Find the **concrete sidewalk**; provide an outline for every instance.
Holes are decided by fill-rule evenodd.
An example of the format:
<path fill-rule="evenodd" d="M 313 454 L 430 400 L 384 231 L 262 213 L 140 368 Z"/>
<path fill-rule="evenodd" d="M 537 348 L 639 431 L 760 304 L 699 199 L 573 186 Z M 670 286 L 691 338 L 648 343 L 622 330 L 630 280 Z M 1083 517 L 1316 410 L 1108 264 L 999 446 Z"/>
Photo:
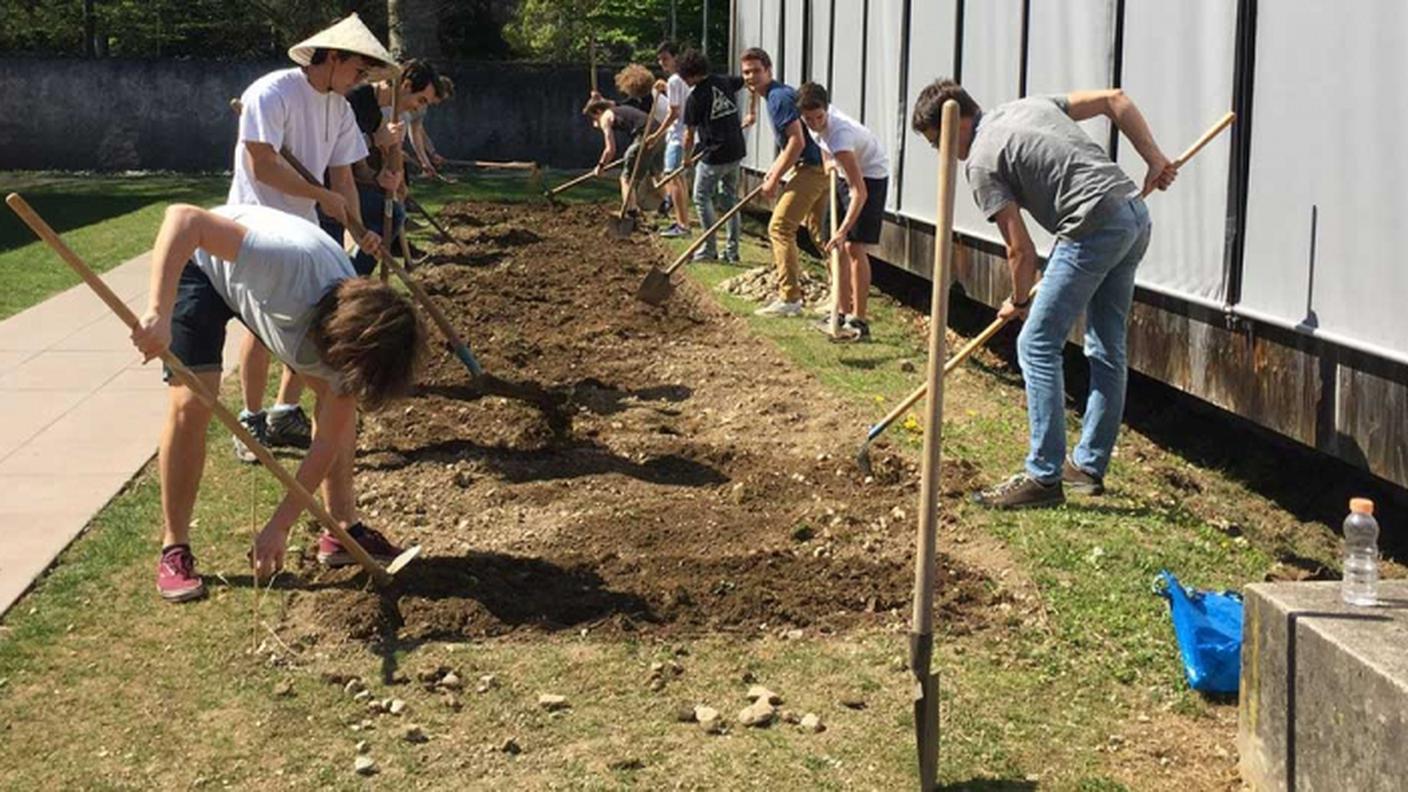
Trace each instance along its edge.
<path fill-rule="evenodd" d="M 86 286 L 81 284 L 0 323 L 0 465 L 0 615 L 4 614 L 117 492 L 154 455 L 167 403 L 159 361 L 143 366 L 128 338 L 128 330 Z M 145 254 L 104 274 L 104 281 L 139 314 L 145 308 L 150 259 Z M 224 359 L 233 366 L 242 332 L 231 326 Z M 149 528 L 156 541 L 158 525 Z"/>

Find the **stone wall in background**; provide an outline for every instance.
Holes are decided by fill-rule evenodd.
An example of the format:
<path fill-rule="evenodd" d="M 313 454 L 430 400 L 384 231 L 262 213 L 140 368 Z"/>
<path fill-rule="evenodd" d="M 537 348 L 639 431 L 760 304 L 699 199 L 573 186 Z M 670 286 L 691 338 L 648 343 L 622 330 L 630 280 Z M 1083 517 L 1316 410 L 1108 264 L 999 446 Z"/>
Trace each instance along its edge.
<path fill-rule="evenodd" d="M 292 65 L 288 62 L 34 59 L 0 58 L 0 170 L 149 170 L 194 171 L 229 170 L 237 125 L 227 102 L 264 73 Z M 588 91 L 586 68 L 513 63 L 469 62 L 437 64 L 456 81 L 456 97 L 430 111 L 426 127 L 443 155 L 453 158 L 489 160 L 532 160 L 560 168 L 586 168 L 595 163 L 601 139 L 579 113 Z M 609 85 L 609 74 L 602 70 L 602 85 Z"/>

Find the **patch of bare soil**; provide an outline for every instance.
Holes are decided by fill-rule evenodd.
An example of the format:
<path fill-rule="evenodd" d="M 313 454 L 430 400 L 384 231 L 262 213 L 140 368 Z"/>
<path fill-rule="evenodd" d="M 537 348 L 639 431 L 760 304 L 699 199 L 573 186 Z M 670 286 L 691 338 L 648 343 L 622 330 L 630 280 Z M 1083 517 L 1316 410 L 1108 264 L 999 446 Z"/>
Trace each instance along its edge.
<path fill-rule="evenodd" d="M 918 474 L 913 465 L 888 449 L 874 449 L 874 478 L 865 478 L 851 458 L 868 422 L 687 282 L 663 308 L 648 307 L 633 298 L 638 284 L 662 253 L 642 234 L 622 243 L 605 239 L 600 208 L 462 204 L 447 208 L 441 218 L 465 246 L 439 245 L 415 276 L 438 301 L 501 387 L 475 385 L 454 357 L 437 353 L 413 398 L 362 422 L 357 473 L 364 519 L 401 542 L 422 542 L 427 552 L 383 592 L 370 590 L 357 569 L 317 572 L 293 601 L 290 619 L 319 625 L 328 636 L 372 640 L 461 639 L 586 628 L 610 634 L 753 633 L 804 627 L 823 632 L 907 620 L 913 579 L 912 545 Z M 965 632 L 990 628 L 987 615 L 1006 595 L 981 572 L 956 558 L 940 558 L 939 624 Z M 976 472 L 957 462 L 945 467 L 945 498 L 958 497 Z M 523 389 L 548 398 L 512 398 Z"/>

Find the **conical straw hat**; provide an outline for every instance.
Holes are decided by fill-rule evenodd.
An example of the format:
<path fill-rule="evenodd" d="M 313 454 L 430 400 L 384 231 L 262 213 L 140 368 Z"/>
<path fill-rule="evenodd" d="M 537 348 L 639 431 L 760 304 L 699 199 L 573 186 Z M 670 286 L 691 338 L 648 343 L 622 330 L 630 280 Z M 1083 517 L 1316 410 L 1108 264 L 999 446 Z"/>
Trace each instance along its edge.
<path fill-rule="evenodd" d="M 300 66 L 308 66 L 316 49 L 329 49 L 353 53 L 389 66 L 395 66 L 395 59 L 360 19 L 354 12 L 332 26 L 291 47 L 288 52 L 289 57 Z"/>

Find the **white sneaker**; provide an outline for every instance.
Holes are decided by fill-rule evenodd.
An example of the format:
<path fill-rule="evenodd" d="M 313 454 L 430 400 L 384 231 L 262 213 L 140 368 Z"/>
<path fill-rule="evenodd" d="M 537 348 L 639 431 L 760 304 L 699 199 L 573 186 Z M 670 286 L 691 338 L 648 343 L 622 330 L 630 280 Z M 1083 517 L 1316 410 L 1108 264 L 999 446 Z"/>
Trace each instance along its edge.
<path fill-rule="evenodd" d="M 800 301 L 790 302 L 784 300 L 778 299 L 766 306 L 755 311 L 754 314 L 758 316 L 787 318 L 799 316 L 802 311 L 802 305 Z"/>

